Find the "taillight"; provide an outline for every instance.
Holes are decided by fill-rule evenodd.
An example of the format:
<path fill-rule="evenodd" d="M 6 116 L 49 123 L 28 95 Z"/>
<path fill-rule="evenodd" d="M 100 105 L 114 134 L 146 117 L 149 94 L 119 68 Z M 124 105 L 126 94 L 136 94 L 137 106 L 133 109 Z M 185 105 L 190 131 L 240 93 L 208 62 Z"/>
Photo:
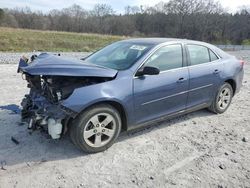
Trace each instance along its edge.
<path fill-rule="evenodd" d="M 245 63 L 243 60 L 240 60 L 240 64 L 242 68 L 243 67 Z"/>

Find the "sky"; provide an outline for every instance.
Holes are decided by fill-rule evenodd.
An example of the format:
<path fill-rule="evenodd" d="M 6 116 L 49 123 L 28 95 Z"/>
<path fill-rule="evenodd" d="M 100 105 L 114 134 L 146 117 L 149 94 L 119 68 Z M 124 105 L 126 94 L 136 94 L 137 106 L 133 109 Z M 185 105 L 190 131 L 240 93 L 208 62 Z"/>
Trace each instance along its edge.
<path fill-rule="evenodd" d="M 44 12 L 48 12 L 49 10 L 56 9 L 60 9 L 68 7 L 74 4 L 80 5 L 82 7 L 86 9 L 92 9 L 95 4 L 99 3 L 103 3 L 111 5 L 116 12 L 117 13 L 123 13 L 124 11 L 124 7 L 128 5 L 133 6 L 145 5 L 152 6 L 160 2 L 160 1 L 167 2 L 169 1 L 167 0 L 114 0 L 0 0 L 0 8 L 7 8 L 24 7 L 28 6 L 29 7 L 33 10 L 40 10 Z M 250 0 L 219 0 L 224 8 L 226 8 L 228 11 L 233 13 L 237 11 L 239 6 L 248 5 L 250 6 Z"/>

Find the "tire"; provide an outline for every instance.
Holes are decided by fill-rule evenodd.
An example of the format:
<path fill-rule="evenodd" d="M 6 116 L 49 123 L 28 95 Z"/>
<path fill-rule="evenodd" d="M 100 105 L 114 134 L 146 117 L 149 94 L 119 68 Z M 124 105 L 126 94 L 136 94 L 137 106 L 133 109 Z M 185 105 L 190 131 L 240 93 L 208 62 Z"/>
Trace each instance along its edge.
<path fill-rule="evenodd" d="M 227 110 L 231 103 L 233 95 L 233 91 L 232 86 L 228 83 L 224 83 L 220 88 L 217 93 L 211 105 L 208 109 L 213 112 L 217 114 L 219 114 L 223 113 Z"/>
<path fill-rule="evenodd" d="M 82 113 L 74 120 L 72 122 L 70 129 L 70 136 L 73 143 L 78 147 L 85 152 L 90 153 L 94 153 L 103 151 L 111 147 L 119 135 L 121 128 L 121 120 L 119 112 L 115 108 L 110 105 L 106 104 L 99 104 L 101 105 L 96 105 L 88 109 Z"/>
<path fill-rule="evenodd" d="M 79 149 L 81 148 L 79 147 L 75 138 L 76 138 L 75 134 L 75 130 L 76 126 L 74 126 L 74 119 L 71 123 L 70 125 L 69 123 L 70 128 L 69 126 L 69 135 L 72 143 Z"/>

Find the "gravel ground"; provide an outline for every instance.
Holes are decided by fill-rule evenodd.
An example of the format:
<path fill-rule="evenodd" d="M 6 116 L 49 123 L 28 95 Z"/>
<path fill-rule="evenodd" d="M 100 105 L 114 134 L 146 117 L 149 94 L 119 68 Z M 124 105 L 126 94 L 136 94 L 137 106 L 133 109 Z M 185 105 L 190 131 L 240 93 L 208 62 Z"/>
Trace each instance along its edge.
<path fill-rule="evenodd" d="M 28 52 L 24 53 L 4 52 L 0 52 L 0 64 L 17 64 L 19 62 L 20 56 L 21 58 L 24 54 L 25 57 L 31 57 L 31 55 L 35 54 L 39 54 L 42 52 Z M 54 54 L 59 54 L 63 56 L 66 56 L 79 59 L 86 56 L 91 53 L 85 52 L 50 52 Z"/>
<path fill-rule="evenodd" d="M 104 187 L 221 187 L 250 187 L 250 70 L 250 51 L 229 52 L 246 60 L 244 82 L 241 92 L 235 96 L 230 108 L 223 114 L 215 115 L 205 110 L 199 111 L 157 124 L 146 129 L 129 133 L 123 133 L 115 144 L 105 152 L 94 154 L 86 154 L 76 149 L 67 136 L 57 141 L 48 138 L 44 133 L 38 132 L 29 133 L 26 126 L 21 124 L 18 106 L 23 96 L 27 91 L 26 84 L 16 72 L 16 65 L 0 65 L 0 161 L 0 188 L 11 187 Z M 1 63 L 14 63 L 18 61 L 20 54 L 14 53 L 0 53 Z M 71 53 L 75 57 L 81 57 L 83 53 Z M 20 143 L 18 145 L 11 141 L 12 136 Z"/>

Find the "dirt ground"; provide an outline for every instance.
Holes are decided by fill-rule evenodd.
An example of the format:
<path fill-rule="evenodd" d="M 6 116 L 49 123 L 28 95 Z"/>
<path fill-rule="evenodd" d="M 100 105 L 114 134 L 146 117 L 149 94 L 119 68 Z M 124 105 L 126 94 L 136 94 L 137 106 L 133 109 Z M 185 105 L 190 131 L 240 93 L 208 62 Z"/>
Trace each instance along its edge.
<path fill-rule="evenodd" d="M 241 92 L 234 97 L 232 104 L 226 113 L 219 115 L 214 115 L 206 110 L 202 110 L 154 125 L 149 128 L 131 133 L 123 133 L 115 144 L 105 152 L 94 154 L 86 154 L 76 149 L 67 136 L 58 140 L 51 140 L 45 134 L 38 131 L 30 134 L 26 126 L 21 124 L 18 106 L 23 96 L 27 92 L 26 84 L 16 72 L 16 65 L 0 65 L 0 188 L 17 187 L 53 187 L 57 188 L 70 187 L 219 187 L 250 187 L 250 60 L 250 51 L 231 52 L 231 53 L 246 60 L 244 82 Z M 15 144 L 11 139 L 12 135 L 20 144 Z"/>

